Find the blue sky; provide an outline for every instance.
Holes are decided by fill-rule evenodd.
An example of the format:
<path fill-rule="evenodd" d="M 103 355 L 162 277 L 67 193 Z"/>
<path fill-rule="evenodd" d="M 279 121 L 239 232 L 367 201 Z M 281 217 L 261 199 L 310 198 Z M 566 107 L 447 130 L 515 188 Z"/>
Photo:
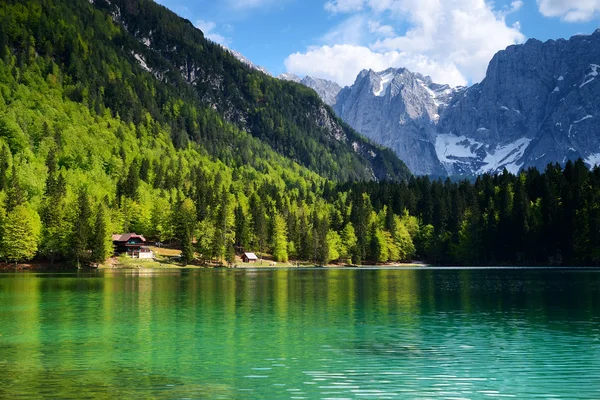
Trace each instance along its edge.
<path fill-rule="evenodd" d="M 484 0 L 210 0 L 157 0 L 162 4 L 194 23 L 210 38 L 240 52 L 256 64 L 266 67 L 273 75 L 287 72 L 330 79 L 342 84 L 350 84 L 361 69 L 382 70 L 390 66 L 403 67 L 432 76 L 436 82 L 462 85 L 477 82 L 483 78 L 487 64 L 495 52 L 509 45 L 519 43 L 531 38 L 543 40 L 565 38 L 581 33 L 590 34 L 600 26 L 600 0 L 498 0 L 492 3 Z"/>

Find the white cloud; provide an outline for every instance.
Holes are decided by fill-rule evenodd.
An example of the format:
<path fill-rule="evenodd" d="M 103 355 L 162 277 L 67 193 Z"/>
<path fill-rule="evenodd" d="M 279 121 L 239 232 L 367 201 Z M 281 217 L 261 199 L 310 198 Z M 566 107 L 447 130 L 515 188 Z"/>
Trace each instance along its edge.
<path fill-rule="evenodd" d="M 220 44 L 226 46 L 230 44 L 231 40 L 220 34 L 215 32 L 214 31 L 217 25 L 214 21 L 197 20 L 195 26 L 199 29 L 204 33 L 205 37 L 212 41 Z M 229 29 L 231 29 L 229 25 Z"/>
<path fill-rule="evenodd" d="M 563 20 L 569 22 L 584 22 L 592 20 L 600 15 L 600 0 L 537 0 L 540 13 L 547 17 L 559 17 Z"/>
<path fill-rule="evenodd" d="M 369 27 L 369 31 L 372 33 L 378 34 L 384 37 L 392 37 L 396 35 L 395 30 L 392 26 L 388 25 L 383 25 L 379 22 L 378 21 L 370 20 L 368 25 Z"/>
<path fill-rule="evenodd" d="M 443 82 L 455 85 L 465 85 L 466 81 L 455 65 L 439 63 L 419 54 L 402 53 L 397 51 L 381 52 L 375 52 L 366 47 L 345 44 L 317 47 L 310 49 L 304 53 L 296 53 L 289 56 L 285 61 L 286 70 L 299 75 L 309 75 L 319 77 L 337 82 L 343 85 L 351 85 L 360 71 L 364 69 L 372 69 L 378 71 L 384 70 L 390 67 L 405 67 L 413 71 L 417 71 L 430 76 L 437 82 Z"/>
<path fill-rule="evenodd" d="M 290 55 L 285 62 L 288 72 L 312 75 L 336 80 L 342 84 L 350 84 L 361 69 L 381 70 L 390 67 L 406 67 L 414 71 L 429 75 L 437 82 L 457 85 L 480 81 L 485 75 L 488 63 L 496 52 L 512 44 L 523 42 L 525 38 L 518 23 L 510 26 L 506 23 L 505 16 L 518 11 L 523 5 L 522 0 L 515 0 L 510 5 L 498 10 L 484 0 L 337 0 L 326 3 L 326 8 L 332 12 L 362 12 L 350 16 L 348 21 L 359 19 L 365 22 L 362 28 L 355 27 L 353 40 L 344 41 L 342 34 L 324 36 L 326 45 L 319 48 L 313 46 L 307 52 Z M 343 28 L 343 24 L 332 32 L 351 31 Z M 404 27 L 405 34 L 397 34 Z M 346 28 L 352 25 L 349 21 Z"/>

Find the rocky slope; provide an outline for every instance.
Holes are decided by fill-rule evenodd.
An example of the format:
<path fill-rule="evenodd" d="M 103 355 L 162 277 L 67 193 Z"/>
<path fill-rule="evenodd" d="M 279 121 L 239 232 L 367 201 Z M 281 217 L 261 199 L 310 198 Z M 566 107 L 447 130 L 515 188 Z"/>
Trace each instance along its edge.
<path fill-rule="evenodd" d="M 336 83 L 328 80 L 306 76 L 301 79 L 297 76 L 289 73 L 285 73 L 278 76 L 277 78 L 283 80 L 290 81 L 302 84 L 314 90 L 325 103 L 331 106 L 335 104 L 337 96 L 342 89 L 342 87 Z"/>
<path fill-rule="evenodd" d="M 436 126 L 442 112 L 455 91 L 446 85 L 438 85 L 432 82 L 430 78 L 411 72 L 405 68 L 397 69 L 392 68 L 382 72 L 362 71 L 352 86 L 344 88 L 339 94 L 333 108 L 339 116 L 357 130 L 377 142 L 391 148 L 407 165 L 414 174 L 444 175 L 445 171 L 435 152 Z"/>
<path fill-rule="evenodd" d="M 352 86 L 342 89 L 334 100 L 324 97 L 340 117 L 354 128 L 376 142 L 392 148 L 415 174 L 442 175 L 475 175 L 487 172 L 499 172 L 505 168 L 516 173 L 522 168 L 535 167 L 542 170 L 550 162 L 564 163 L 582 157 L 590 167 L 600 163 L 600 104 L 597 100 L 600 94 L 600 29 L 591 35 L 580 35 L 570 39 L 544 42 L 530 40 L 522 45 L 511 46 L 495 55 L 489 65 L 486 77 L 483 81 L 468 88 L 454 88 L 433 83 L 429 78 L 402 68 L 383 71 L 362 71 Z"/>
<path fill-rule="evenodd" d="M 568 40 L 553 40 L 543 43 L 537 40 L 530 40 L 523 45 L 511 46 L 495 55 L 489 65 L 486 77 L 480 84 L 474 85 L 452 101 L 440 120 L 436 142 L 437 154 L 450 174 L 476 174 L 489 171 L 494 172 L 506 167 L 509 171 L 516 172 L 521 168 L 534 167 L 542 170 L 550 162 L 562 163 L 582 157 L 590 167 L 600 161 L 600 104 L 598 100 L 600 90 L 600 29 L 591 35 L 576 36 Z"/>

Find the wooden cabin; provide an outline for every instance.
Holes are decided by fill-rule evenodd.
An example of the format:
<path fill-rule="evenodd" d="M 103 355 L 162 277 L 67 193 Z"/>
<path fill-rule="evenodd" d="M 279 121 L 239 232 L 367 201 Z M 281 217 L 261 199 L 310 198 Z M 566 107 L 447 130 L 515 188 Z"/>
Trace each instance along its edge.
<path fill-rule="evenodd" d="M 145 246 L 147 240 L 142 235 L 138 235 L 135 233 L 126 233 L 128 234 L 113 235 L 112 238 L 114 247 L 117 254 L 125 254 L 133 258 L 153 258 L 153 253 L 149 248 Z"/>
<path fill-rule="evenodd" d="M 245 263 L 255 263 L 258 261 L 258 257 L 253 253 L 247 252 L 242 255 L 242 261 Z"/>

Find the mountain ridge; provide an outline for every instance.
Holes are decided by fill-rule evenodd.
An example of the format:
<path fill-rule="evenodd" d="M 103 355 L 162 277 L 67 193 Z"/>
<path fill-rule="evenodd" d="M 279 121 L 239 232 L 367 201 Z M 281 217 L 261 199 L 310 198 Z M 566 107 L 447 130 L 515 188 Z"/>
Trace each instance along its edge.
<path fill-rule="evenodd" d="M 469 87 L 452 88 L 434 83 L 430 78 L 403 68 L 392 68 L 378 72 L 367 70 L 360 71 L 353 85 L 342 88 L 332 104 L 336 114 L 358 131 L 377 142 L 393 149 L 414 174 L 474 176 L 487 172 L 497 173 L 505 168 L 514 173 L 524 168 L 535 167 L 542 170 L 547 164 L 582 158 L 590 168 L 600 162 L 600 132 L 594 123 L 600 112 L 593 100 L 598 90 L 596 78 L 600 70 L 600 28 L 590 35 L 577 35 L 570 38 L 542 42 L 536 39 L 530 39 L 522 45 L 512 45 L 497 53 L 490 61 L 485 79 Z"/>

